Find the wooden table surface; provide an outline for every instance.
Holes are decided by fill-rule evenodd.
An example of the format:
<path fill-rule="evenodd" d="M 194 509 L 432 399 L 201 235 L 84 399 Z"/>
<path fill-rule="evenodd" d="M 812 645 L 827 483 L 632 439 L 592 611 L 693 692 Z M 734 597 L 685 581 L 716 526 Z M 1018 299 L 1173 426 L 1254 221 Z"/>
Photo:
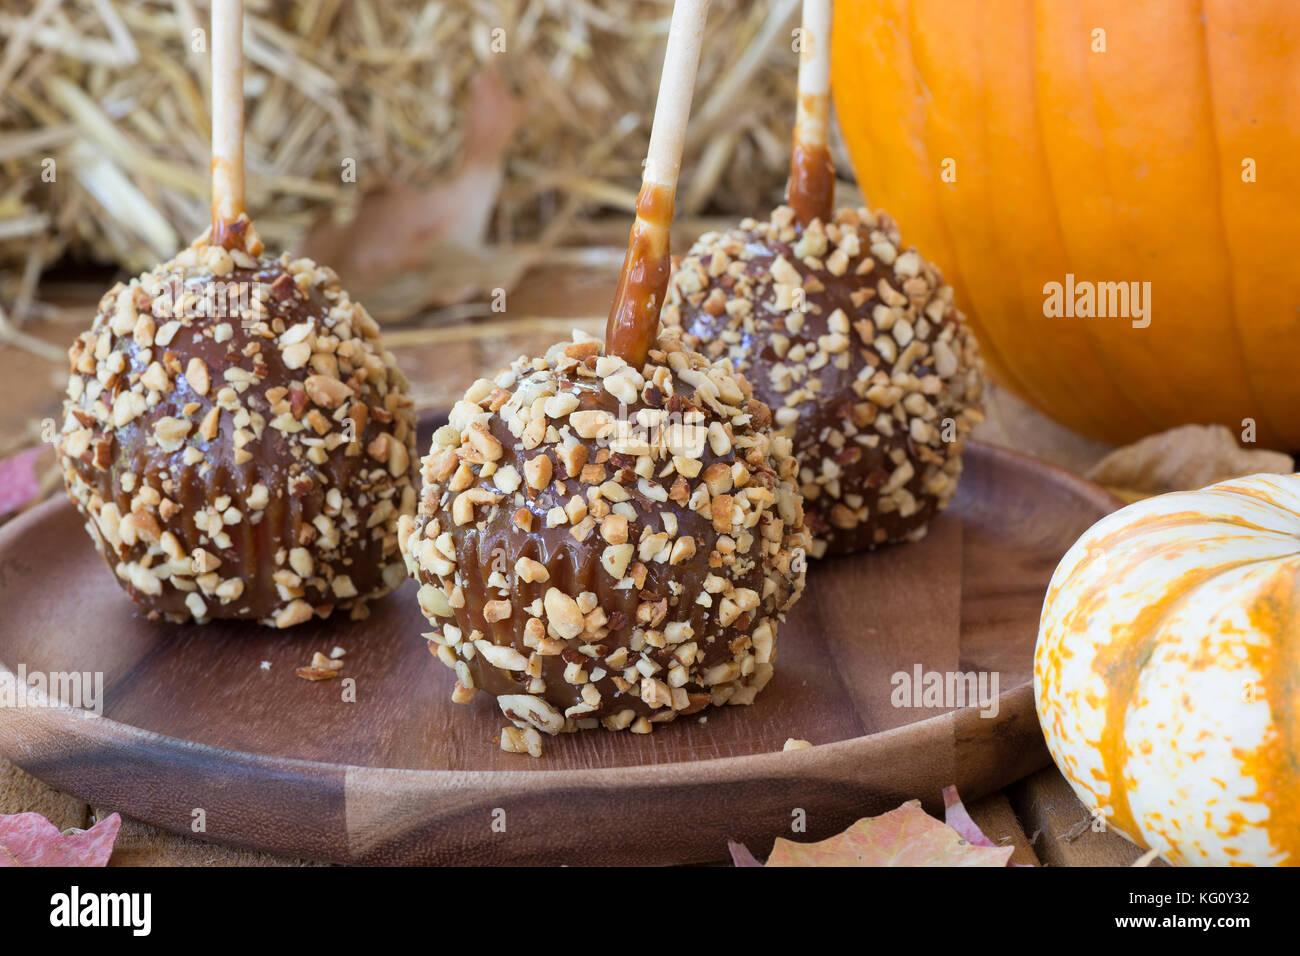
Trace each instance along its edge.
<path fill-rule="evenodd" d="M 494 319 L 496 332 L 484 337 L 478 328 L 447 323 L 389 330 L 389 343 L 410 378 L 420 409 L 448 407 L 472 380 L 507 363 L 519 353 L 539 351 L 577 324 L 594 333 L 601 329 L 616 273 L 608 268 L 567 269 L 541 268 L 529 273 L 509 295 L 507 313 Z M 1141 852 L 1117 834 L 1092 831 L 1090 817 L 1056 769 L 1050 767 L 968 806 L 972 816 L 990 838 L 1016 846 L 1013 862 L 1052 865 L 1131 865 Z M 41 418 L 58 417 L 66 368 L 63 363 L 11 345 L 0 345 L 0 380 L 5 383 L 6 400 L 0 408 L 0 458 L 39 442 Z M 975 433 L 983 440 L 1019 449 L 1081 473 L 1110 449 L 1074 434 L 1038 415 L 1010 394 L 993 389 L 987 422 Z M 112 865 L 314 865 L 309 862 L 219 846 L 175 835 L 136 821 L 125 820 L 112 859 Z M 84 827 L 115 808 L 96 808 L 52 789 L 6 761 L 0 760 L 0 813 L 40 812 L 60 828 Z M 43 297 L 67 307 L 60 313 L 25 325 L 23 330 L 60 351 L 89 323 L 97 294 L 92 288 L 47 289 Z M 48 491 L 60 492 L 51 454 L 42 455 L 39 468 L 49 479 Z M 725 847 L 719 847 L 719 861 L 725 857 Z"/>

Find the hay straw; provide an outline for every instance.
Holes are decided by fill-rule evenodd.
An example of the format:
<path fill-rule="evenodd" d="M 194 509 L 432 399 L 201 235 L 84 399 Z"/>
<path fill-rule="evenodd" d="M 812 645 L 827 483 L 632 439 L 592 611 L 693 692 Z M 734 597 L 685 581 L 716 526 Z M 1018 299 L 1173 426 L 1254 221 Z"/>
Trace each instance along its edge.
<path fill-rule="evenodd" d="M 420 188 L 434 187 L 458 168 L 471 80 L 484 69 L 496 70 L 528 104 L 527 121 L 510 143 L 489 248 L 509 248 L 506 266 L 518 270 L 518 244 L 534 255 L 573 240 L 573 232 L 548 227 L 561 211 L 574 229 L 600 208 L 630 208 L 641 170 L 671 3 L 667 0 L 500 0 L 496 2 L 400 0 L 249 0 L 245 14 L 248 208 L 267 244 L 292 248 L 318 219 L 345 221 L 357 209 L 361 192 L 384 177 Z M 205 0 L 37 0 L 26 12 L 0 15 L 0 287 L 18 323 L 30 309 L 33 255 L 38 268 L 66 255 L 140 271 L 207 226 L 209 50 L 190 52 L 192 31 L 206 29 L 209 9 Z M 688 136 L 681 186 L 683 214 L 741 215 L 761 211 L 780 197 L 786 175 L 797 61 L 790 43 L 798 0 L 743 3 L 717 0 L 710 18 L 699 75 L 699 109 Z M 416 298 L 393 297 L 388 319 L 426 307 Z M 339 172 L 343 158 L 356 160 L 357 183 L 342 182 Z M 56 180 L 42 181 L 45 159 L 53 159 Z"/>

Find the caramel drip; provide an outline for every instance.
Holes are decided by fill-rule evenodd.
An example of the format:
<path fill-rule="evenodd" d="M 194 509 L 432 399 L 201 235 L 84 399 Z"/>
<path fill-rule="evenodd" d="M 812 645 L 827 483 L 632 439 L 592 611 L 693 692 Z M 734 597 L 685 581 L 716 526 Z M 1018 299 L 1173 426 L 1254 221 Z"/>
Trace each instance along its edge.
<path fill-rule="evenodd" d="M 832 220 L 834 195 L 834 167 L 826 141 L 825 133 L 829 115 L 829 97 L 825 94 L 800 94 L 799 115 L 794 133 L 789 180 L 787 190 L 787 202 L 794 211 L 798 222 L 805 227 L 816 218 L 825 223 Z"/>
<path fill-rule="evenodd" d="M 644 365 L 650 349 L 657 337 L 660 309 L 666 293 L 670 275 L 669 236 L 674 204 L 673 187 L 647 182 L 642 185 L 636 204 L 637 215 L 630 234 L 628 247 L 606 328 L 606 354 L 619 356 L 634 368 L 639 369 Z"/>

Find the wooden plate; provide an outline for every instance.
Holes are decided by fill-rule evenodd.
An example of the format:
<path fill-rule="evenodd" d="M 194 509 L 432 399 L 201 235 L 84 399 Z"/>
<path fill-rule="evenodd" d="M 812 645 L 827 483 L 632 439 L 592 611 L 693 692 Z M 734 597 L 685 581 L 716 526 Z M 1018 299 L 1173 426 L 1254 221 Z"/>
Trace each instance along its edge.
<path fill-rule="evenodd" d="M 729 707 L 662 727 L 650 736 L 594 731 L 547 740 L 543 759 L 504 754 L 494 741 L 505 720 L 485 694 L 467 707 L 450 703 L 452 675 L 427 652 L 412 582 L 377 605 L 368 622 L 314 622 L 286 632 L 226 623 L 178 627 L 144 621 L 93 551 L 76 512 L 62 499 L 50 501 L 0 530 L 0 682 L 16 673 L 102 672 L 103 716 L 89 717 L 70 707 L 0 707 L 0 753 L 38 777 L 89 802 L 186 834 L 201 817 L 206 840 L 324 860 L 372 863 L 655 863 L 721 859 L 729 837 L 761 854 L 802 820 L 797 839 L 823 839 L 857 819 L 919 796 L 932 809 L 949 783 L 971 800 L 1039 768 L 1048 760 L 1032 707 L 1031 660 L 1042 596 L 1058 558 L 1085 528 L 1117 505 L 1113 498 L 1080 478 L 1014 453 L 976 444 L 969 449 L 960 493 L 923 542 L 812 565 L 806 595 L 783 627 L 776 677 L 752 707 Z M 897 674 L 914 675 L 923 672 L 997 674 L 996 715 L 919 695 L 907 706 Z M 293 670 L 337 645 L 347 649 L 342 675 L 355 679 L 355 702 L 345 701 L 342 680 L 308 683 Z M 788 737 L 809 740 L 812 748 L 781 753 Z"/>

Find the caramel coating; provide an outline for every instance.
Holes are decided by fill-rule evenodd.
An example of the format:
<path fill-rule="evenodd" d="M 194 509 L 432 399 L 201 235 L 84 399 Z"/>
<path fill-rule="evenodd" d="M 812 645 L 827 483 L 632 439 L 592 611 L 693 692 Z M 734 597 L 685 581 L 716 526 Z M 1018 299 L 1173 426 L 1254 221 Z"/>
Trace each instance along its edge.
<path fill-rule="evenodd" d="M 711 363 L 672 340 L 660 338 L 639 370 L 603 352 L 602 343 L 575 332 L 574 341 L 553 346 L 542 359 L 520 359 L 494 379 L 478 381 L 455 407 L 422 463 L 423 488 L 417 518 L 401 520 L 398 537 L 410 571 L 421 584 L 418 602 L 431 623 L 430 649 L 458 675 L 453 699 L 464 703 L 486 689 L 518 728 L 554 733 L 593 726 L 647 733 L 653 725 L 715 704 L 749 704 L 772 676 L 779 622 L 803 590 L 807 538 L 788 439 L 771 434 L 769 413 L 725 362 Z M 527 746 L 513 734 L 509 749 Z"/>
<path fill-rule="evenodd" d="M 605 353 L 622 359 L 635 367 L 643 365 L 658 336 L 660 311 L 671 273 L 669 246 L 674 197 L 672 187 L 648 182 L 643 184 L 636 203 L 637 215 L 630 233 L 628 247 L 606 326 Z"/>
<path fill-rule="evenodd" d="M 201 238 L 171 261 L 105 293 L 91 329 L 78 337 L 69 351 L 71 371 L 58 447 L 68 493 L 87 520 L 87 531 L 131 598 L 154 615 L 177 621 L 240 618 L 284 628 L 342 608 L 364 617 L 366 602 L 394 588 L 405 578 L 396 533 L 398 514 L 414 512 L 415 418 L 405 379 L 382 346 L 375 321 L 341 289 L 333 272 L 306 259 L 270 258 L 243 219 L 244 248 L 227 249 Z"/>
<path fill-rule="evenodd" d="M 729 361 L 749 380 L 757 397 L 772 408 L 777 425 L 792 438 L 815 556 L 844 553 L 922 536 L 932 516 L 946 506 L 957 486 L 964 441 L 979 420 L 983 370 L 975 342 L 936 269 L 912 249 L 903 249 L 896 225 L 885 215 L 844 207 L 826 227 L 818 219 L 801 229 L 790 207 L 779 206 L 767 221 L 744 220 L 738 228 L 703 235 L 676 268 L 662 314 L 665 328 L 678 331 L 688 346 Z"/>

